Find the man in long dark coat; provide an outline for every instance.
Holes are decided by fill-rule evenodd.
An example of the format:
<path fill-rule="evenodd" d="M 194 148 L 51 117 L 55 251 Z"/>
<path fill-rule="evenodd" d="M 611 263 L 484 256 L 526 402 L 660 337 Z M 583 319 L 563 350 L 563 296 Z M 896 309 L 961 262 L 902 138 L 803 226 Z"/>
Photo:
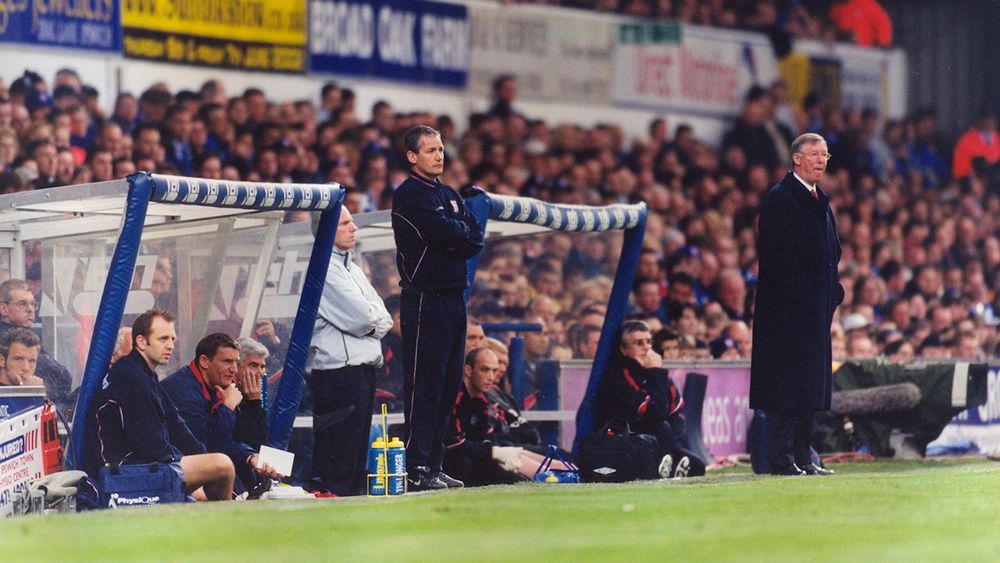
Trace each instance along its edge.
<path fill-rule="evenodd" d="M 841 250 L 829 196 L 818 187 L 830 158 L 826 141 L 817 134 L 803 134 L 791 144 L 793 170 L 764 196 L 760 209 L 758 246 L 759 272 L 754 321 L 751 372 L 750 407 L 765 410 L 768 450 L 772 473 L 784 475 L 827 474 L 832 472 L 811 463 L 809 443 L 815 412 L 830 409 L 831 398 L 832 362 L 830 328 L 834 309 L 843 301 L 844 292 L 839 282 L 838 267 Z"/>

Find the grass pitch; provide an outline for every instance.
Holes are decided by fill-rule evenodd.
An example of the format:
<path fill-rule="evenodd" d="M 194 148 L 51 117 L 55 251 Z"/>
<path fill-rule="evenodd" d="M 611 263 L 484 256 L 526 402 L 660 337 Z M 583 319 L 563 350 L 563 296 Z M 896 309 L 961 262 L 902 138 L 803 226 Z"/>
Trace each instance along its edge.
<path fill-rule="evenodd" d="M 0 522 L 0 550 L 7 561 L 147 560 L 166 561 L 389 561 L 625 561 L 629 560 L 794 561 L 812 560 L 899 561 L 997 561 L 1000 557 L 1000 463 L 968 461 L 887 462 L 833 465 L 836 477 L 756 477 L 744 469 L 728 470 L 697 479 L 615 485 L 522 485 L 419 494 L 383 499 L 354 498 L 319 501 L 274 501 L 170 506 L 70 515 L 10 518 Z"/>

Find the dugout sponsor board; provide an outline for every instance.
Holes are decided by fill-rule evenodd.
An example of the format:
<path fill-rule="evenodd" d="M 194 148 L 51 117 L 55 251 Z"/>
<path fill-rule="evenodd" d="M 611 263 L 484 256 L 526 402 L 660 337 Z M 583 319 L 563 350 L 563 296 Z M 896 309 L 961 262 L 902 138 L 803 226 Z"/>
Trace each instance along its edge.
<path fill-rule="evenodd" d="M 761 34 L 684 25 L 675 22 L 625 23 L 619 25 L 614 67 L 613 96 L 615 104 L 732 119 L 740 113 L 746 92 L 755 84 L 770 84 L 777 76 L 777 64 L 770 42 Z"/>
<path fill-rule="evenodd" d="M 704 445 L 714 457 L 747 453 L 747 431 L 754 412 L 749 408 L 749 386 L 750 378 L 749 361 L 669 361 L 664 363 L 674 383 L 682 393 L 688 372 L 707 375 L 707 383 L 703 405 L 701 426 Z M 589 381 L 591 361 L 571 360 L 559 362 L 558 408 L 565 411 L 576 411 L 583 399 Z M 572 447 L 576 432 L 575 419 L 561 423 L 561 442 L 564 447 Z M 526 411 L 533 414 L 538 411 Z"/>
<path fill-rule="evenodd" d="M 707 375 L 707 385 L 703 404 L 701 425 L 704 444 L 713 457 L 747 453 L 747 431 L 754 412 L 749 407 L 750 368 L 747 362 L 728 362 L 718 361 L 691 364 L 665 362 L 664 367 L 668 368 L 672 380 L 682 393 L 688 372 Z"/>
<path fill-rule="evenodd" d="M 44 469 L 42 451 L 41 419 L 42 407 L 0 422 L 0 518 L 10 516 L 13 512 L 13 502 L 15 495 L 25 489 L 31 481 L 42 477 Z"/>
<path fill-rule="evenodd" d="M 8 419 L 13 417 L 42 406 L 45 400 L 45 390 L 44 386 L 0 386 L 0 420 Z"/>
<path fill-rule="evenodd" d="M 0 0 L 0 42 L 12 42 L 98 51 L 117 52 L 121 47 L 121 36 L 119 30 L 119 0 Z"/>
<path fill-rule="evenodd" d="M 389 80 L 432 84 L 437 87 L 465 88 L 470 60 L 468 9 L 463 5 L 449 4 L 420 0 L 310 0 L 309 5 L 310 37 L 310 71 L 382 78 Z"/>
<path fill-rule="evenodd" d="M 302 73 L 306 72 L 307 11 L 306 0 L 125 0 L 122 4 L 122 52 L 126 57 L 182 64 L 267 72 Z"/>
<path fill-rule="evenodd" d="M 479 3 L 470 5 L 471 40 L 471 66 L 469 78 L 469 92 L 489 98 L 493 79 L 502 74 L 512 74 L 517 77 L 519 98 L 527 99 L 575 101 L 606 105 L 611 103 L 612 66 L 614 57 L 617 26 L 605 15 L 560 9 L 556 13 L 550 9 L 522 6 L 515 10 L 498 4 Z"/>

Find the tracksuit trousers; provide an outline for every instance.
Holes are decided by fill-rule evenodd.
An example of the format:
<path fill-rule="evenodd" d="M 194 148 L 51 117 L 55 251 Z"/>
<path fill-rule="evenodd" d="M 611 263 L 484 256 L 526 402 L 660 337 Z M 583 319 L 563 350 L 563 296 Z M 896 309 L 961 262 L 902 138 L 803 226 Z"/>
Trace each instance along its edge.
<path fill-rule="evenodd" d="M 404 411 L 406 426 L 407 469 L 423 466 L 434 472 L 441 470 L 444 452 L 444 441 L 448 435 L 452 409 L 462 383 L 466 329 L 466 304 L 463 290 L 421 291 L 404 288 L 402 292 L 400 316 L 404 367 Z"/>

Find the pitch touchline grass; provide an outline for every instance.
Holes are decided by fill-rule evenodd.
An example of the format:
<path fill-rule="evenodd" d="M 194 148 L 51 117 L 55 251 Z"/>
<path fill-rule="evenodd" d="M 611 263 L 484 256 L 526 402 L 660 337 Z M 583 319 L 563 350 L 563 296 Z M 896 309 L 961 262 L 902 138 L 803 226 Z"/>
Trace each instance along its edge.
<path fill-rule="evenodd" d="M 125 511 L 10 519 L 0 522 L 0 550 L 7 561 L 145 560 L 168 561 L 419 561 L 663 561 L 675 559 L 726 561 L 942 561 L 996 561 L 1000 556 L 1000 464 L 982 461 L 955 462 L 889 462 L 835 465 L 836 477 L 761 478 L 737 469 L 699 479 L 607 485 L 530 485 L 474 489 L 382 499 L 351 499 L 170 506 Z"/>

